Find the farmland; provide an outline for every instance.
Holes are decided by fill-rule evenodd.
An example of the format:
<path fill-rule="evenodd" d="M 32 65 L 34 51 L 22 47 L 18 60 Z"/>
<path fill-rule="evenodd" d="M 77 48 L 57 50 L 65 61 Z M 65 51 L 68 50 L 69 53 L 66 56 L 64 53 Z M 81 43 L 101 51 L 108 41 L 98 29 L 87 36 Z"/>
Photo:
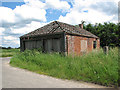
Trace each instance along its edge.
<path fill-rule="evenodd" d="M 14 55 L 21 50 L 17 49 L 0 49 L 0 57 L 10 57 Z"/>

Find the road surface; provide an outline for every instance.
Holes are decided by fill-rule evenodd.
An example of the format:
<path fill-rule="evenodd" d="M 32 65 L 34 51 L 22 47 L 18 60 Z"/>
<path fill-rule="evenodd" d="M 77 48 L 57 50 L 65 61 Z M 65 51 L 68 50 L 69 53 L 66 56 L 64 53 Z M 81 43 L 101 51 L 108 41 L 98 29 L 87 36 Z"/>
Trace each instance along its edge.
<path fill-rule="evenodd" d="M 106 87 L 94 84 L 84 82 L 80 82 L 68 80 L 64 80 L 58 79 L 48 76 L 37 74 L 26 70 L 13 67 L 12 67 L 9 65 L 10 57 L 8 58 L 0 58 L 1 61 L 2 59 L 2 88 L 106 88 Z"/>

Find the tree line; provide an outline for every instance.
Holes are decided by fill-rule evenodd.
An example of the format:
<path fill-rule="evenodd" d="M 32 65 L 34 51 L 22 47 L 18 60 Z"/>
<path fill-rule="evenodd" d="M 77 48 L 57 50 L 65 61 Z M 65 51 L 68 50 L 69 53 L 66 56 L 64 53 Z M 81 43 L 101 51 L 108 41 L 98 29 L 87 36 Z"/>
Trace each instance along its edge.
<path fill-rule="evenodd" d="M 8 47 L 4 47 L 0 46 L 0 49 L 20 49 L 20 47 L 16 48 Z"/>
<path fill-rule="evenodd" d="M 93 25 L 90 23 L 86 25 L 84 24 L 86 23 L 82 22 L 84 26 L 83 27 L 83 28 L 92 33 L 100 38 L 100 41 L 101 47 L 106 46 L 115 47 L 120 45 L 120 32 L 119 27 L 120 29 L 120 23 L 117 24 L 113 23 L 109 23 L 111 22 L 107 23 L 105 22 L 104 24 L 98 23 L 97 23 L 94 25 Z"/>

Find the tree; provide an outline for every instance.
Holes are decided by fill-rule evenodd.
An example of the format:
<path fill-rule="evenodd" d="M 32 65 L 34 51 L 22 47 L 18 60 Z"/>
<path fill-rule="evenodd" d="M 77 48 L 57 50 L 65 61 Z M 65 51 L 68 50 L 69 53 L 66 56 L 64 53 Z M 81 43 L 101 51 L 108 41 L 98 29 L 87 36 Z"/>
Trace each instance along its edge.
<path fill-rule="evenodd" d="M 93 25 L 90 23 L 84 26 L 84 30 L 85 29 L 90 32 L 94 34 L 100 38 L 100 42 L 102 47 L 108 45 L 106 46 L 110 46 L 114 47 L 119 45 L 120 39 L 119 34 L 120 36 L 120 32 L 118 28 L 119 26 L 120 28 L 120 22 L 119 24 L 109 23 L 105 23 L 107 22 L 103 23 L 105 24 L 97 23 L 94 25 Z"/>

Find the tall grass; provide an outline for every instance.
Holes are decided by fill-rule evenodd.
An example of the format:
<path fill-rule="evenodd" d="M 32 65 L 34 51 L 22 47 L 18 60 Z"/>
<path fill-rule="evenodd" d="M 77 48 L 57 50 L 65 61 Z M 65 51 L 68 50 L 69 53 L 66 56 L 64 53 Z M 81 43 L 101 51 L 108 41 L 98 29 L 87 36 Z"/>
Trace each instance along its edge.
<path fill-rule="evenodd" d="M 115 85 L 115 86 L 118 85 L 118 48 L 114 48 L 109 51 L 108 55 L 105 55 L 102 50 L 102 48 L 100 51 L 96 51 L 89 53 L 89 54 L 77 57 L 71 57 L 69 56 L 65 57 L 58 54 L 45 54 L 38 52 L 34 50 L 32 51 L 28 50 L 24 52 L 20 53 L 17 55 L 13 56 L 10 63 L 12 66 L 21 67 L 19 68 L 27 69 L 34 72 L 51 76 L 64 79 L 70 79 L 79 81 L 80 80 L 84 81 L 91 82 L 108 86 Z"/>
<path fill-rule="evenodd" d="M 20 51 L 19 49 L 0 49 L 0 57 L 10 57 L 14 55 Z"/>

